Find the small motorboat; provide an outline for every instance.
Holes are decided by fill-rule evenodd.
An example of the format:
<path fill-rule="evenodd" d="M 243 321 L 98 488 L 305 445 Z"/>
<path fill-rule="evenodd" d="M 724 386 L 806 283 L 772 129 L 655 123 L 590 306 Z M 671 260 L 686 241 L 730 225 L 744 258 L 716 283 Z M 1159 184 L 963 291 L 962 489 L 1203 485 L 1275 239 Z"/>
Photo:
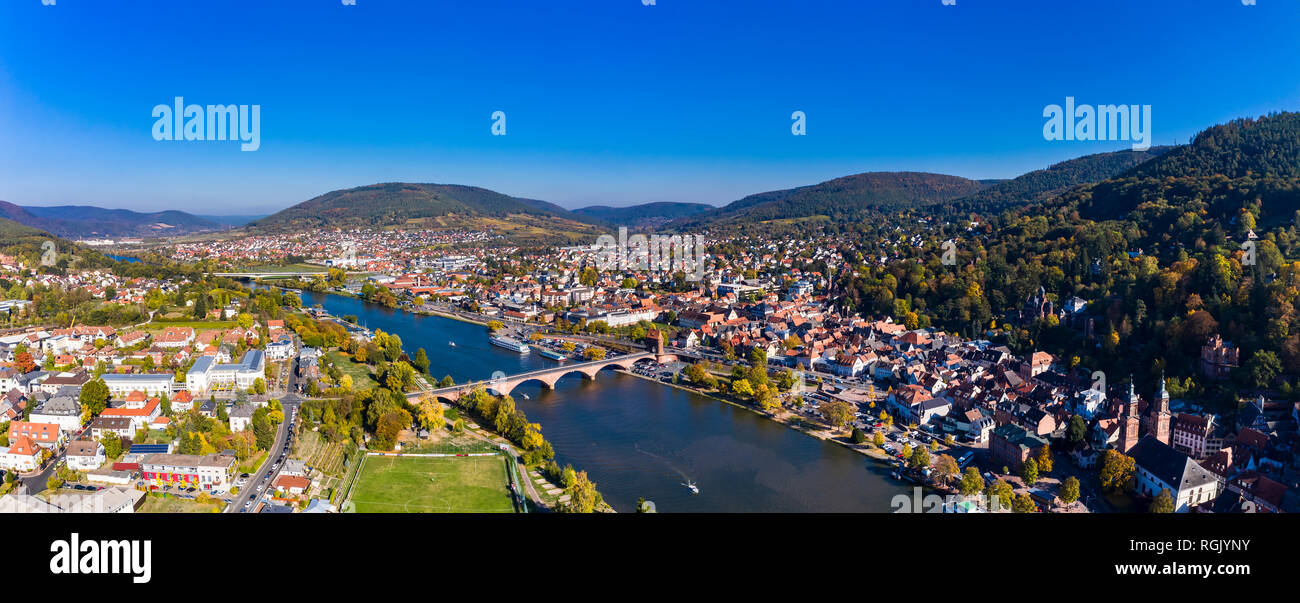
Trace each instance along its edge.
<path fill-rule="evenodd" d="M 694 494 L 699 494 L 699 488 L 692 482 L 689 479 L 684 485 Z"/>
<path fill-rule="evenodd" d="M 456 346 L 455 342 L 453 341 L 449 341 L 449 346 L 453 346 L 452 347 Z"/>

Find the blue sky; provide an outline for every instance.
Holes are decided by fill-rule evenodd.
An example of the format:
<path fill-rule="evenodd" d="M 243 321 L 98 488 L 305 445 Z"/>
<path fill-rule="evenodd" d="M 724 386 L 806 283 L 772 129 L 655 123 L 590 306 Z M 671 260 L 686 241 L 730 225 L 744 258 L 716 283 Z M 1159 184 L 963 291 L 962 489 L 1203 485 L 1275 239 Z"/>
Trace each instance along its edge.
<path fill-rule="evenodd" d="M 0 4 L 0 199 L 30 205 L 86 204 L 142 210 L 177 209 L 203 214 L 269 213 L 330 190 L 386 181 L 461 183 L 572 206 L 663 201 L 725 203 L 752 193 L 807 184 L 857 172 L 881 170 L 933 171 L 975 178 L 1006 178 L 1081 154 L 1128 148 L 1125 142 L 1045 141 L 1043 108 L 1073 95 L 1082 104 L 1152 104 L 1154 144 L 1182 143 L 1202 128 L 1236 117 L 1300 109 L 1300 0 L 1260 0 L 1252 7 L 1235 0 L 957 0 L 953 7 L 936 0 L 659 0 L 651 7 L 638 0 L 395 1 L 283 0 L 169 1 L 3 0 Z M 195 103 L 261 105 L 261 149 L 242 153 L 237 142 L 154 141 L 152 109 L 179 96 Z M 797 109 L 807 114 L 807 136 L 792 136 L 790 114 Z M 507 136 L 492 136 L 490 115 L 499 109 L 507 115 Z"/>

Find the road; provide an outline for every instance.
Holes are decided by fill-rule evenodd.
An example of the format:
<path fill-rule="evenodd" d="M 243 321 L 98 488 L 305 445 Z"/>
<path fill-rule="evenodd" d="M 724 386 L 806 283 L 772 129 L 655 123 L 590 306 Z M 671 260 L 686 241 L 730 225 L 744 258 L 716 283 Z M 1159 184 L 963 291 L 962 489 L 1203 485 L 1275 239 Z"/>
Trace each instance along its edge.
<path fill-rule="evenodd" d="M 287 451 L 292 442 L 292 435 L 289 428 L 290 417 L 296 417 L 297 404 L 281 400 L 286 419 L 278 426 L 275 441 L 270 450 L 266 460 L 241 488 L 240 492 L 231 500 L 225 512 L 250 512 L 256 509 L 258 505 L 272 489 L 274 479 L 287 456 Z M 244 506 L 251 500 L 251 505 Z M 258 490 L 259 485 L 263 488 Z"/>
<path fill-rule="evenodd" d="M 289 426 L 296 423 L 297 410 L 303 399 L 297 392 L 297 380 L 296 371 L 297 357 L 295 356 L 289 367 L 289 376 L 285 395 L 281 399 L 285 420 L 278 425 L 275 441 L 270 450 L 267 459 L 240 489 L 239 494 L 229 501 L 226 512 L 235 513 L 253 512 L 272 489 L 272 484 L 282 465 L 292 444 L 292 434 Z M 259 484 L 263 489 L 258 491 Z"/>

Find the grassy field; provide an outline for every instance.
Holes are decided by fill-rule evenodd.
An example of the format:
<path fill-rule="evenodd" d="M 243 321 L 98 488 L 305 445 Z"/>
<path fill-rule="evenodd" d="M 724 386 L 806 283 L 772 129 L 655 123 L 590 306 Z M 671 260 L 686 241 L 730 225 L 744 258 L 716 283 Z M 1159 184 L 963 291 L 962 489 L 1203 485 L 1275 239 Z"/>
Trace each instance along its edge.
<path fill-rule="evenodd" d="M 506 481 L 505 456 L 469 457 L 392 457 L 368 456 L 351 498 L 357 513 L 508 513 L 514 510 Z"/>
<path fill-rule="evenodd" d="M 353 391 L 363 391 L 377 386 L 378 384 L 371 375 L 368 365 L 357 363 L 347 354 L 338 351 L 334 351 L 327 354 L 342 374 L 352 375 Z"/>
<path fill-rule="evenodd" d="M 199 503 L 194 500 L 175 497 L 163 498 L 159 496 L 145 496 L 145 501 L 137 512 L 142 513 L 210 513 L 217 512 L 225 505 L 219 501 L 207 504 Z"/>
<path fill-rule="evenodd" d="M 157 334 L 162 332 L 168 327 L 190 327 L 197 331 L 212 330 L 223 330 L 230 329 L 237 326 L 237 322 L 233 320 L 165 320 L 159 319 L 145 326 L 144 330 Z"/>

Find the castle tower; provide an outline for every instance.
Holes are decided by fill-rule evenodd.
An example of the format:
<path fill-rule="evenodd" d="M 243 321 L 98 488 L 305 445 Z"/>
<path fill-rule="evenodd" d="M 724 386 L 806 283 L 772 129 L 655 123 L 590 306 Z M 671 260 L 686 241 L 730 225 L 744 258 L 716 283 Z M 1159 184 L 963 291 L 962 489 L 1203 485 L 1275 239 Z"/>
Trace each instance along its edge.
<path fill-rule="evenodd" d="M 1169 395 L 1166 389 L 1164 375 L 1162 371 L 1161 387 L 1155 402 L 1152 406 L 1150 413 L 1149 432 L 1164 444 L 1170 444 L 1170 431 L 1171 413 L 1169 409 Z"/>

